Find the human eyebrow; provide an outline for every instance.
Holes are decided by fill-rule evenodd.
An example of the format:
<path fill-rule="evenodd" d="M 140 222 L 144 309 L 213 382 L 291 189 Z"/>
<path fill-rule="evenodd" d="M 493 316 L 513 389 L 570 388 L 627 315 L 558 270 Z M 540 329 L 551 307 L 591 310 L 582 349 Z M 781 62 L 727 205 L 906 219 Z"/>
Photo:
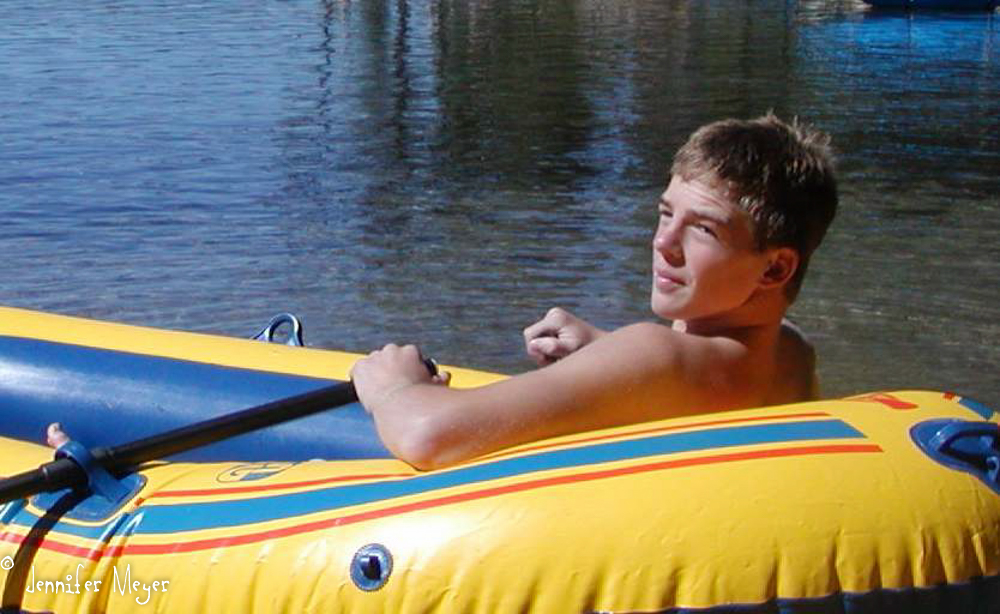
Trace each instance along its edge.
<path fill-rule="evenodd" d="M 701 221 L 707 221 L 723 227 L 728 225 L 731 219 L 724 213 L 719 212 L 714 209 L 704 208 L 699 208 L 697 209 L 693 209 L 694 216 Z"/>
<path fill-rule="evenodd" d="M 694 225 L 719 240 L 728 241 L 732 234 L 731 225 L 732 221 L 730 217 L 723 212 L 719 212 L 713 209 L 697 209 L 692 212 Z"/>

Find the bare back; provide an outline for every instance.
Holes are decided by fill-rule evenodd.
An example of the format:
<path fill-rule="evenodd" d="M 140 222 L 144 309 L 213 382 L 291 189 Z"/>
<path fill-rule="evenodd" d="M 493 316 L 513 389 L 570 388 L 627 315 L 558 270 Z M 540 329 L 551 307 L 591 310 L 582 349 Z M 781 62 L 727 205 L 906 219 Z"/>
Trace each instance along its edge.
<path fill-rule="evenodd" d="M 814 400 L 818 397 L 818 381 L 815 370 L 816 362 L 815 350 L 803 333 L 796 325 L 787 320 L 783 320 L 779 332 L 775 356 L 776 366 L 773 385 L 767 396 L 766 404 L 770 405 L 791 403 Z"/>

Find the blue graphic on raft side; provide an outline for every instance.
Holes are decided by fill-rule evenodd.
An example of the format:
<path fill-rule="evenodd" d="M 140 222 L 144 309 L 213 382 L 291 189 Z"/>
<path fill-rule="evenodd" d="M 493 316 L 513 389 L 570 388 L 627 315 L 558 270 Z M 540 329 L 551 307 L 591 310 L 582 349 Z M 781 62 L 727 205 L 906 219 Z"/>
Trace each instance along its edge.
<path fill-rule="evenodd" d="M 314 390 L 336 381 L 245 369 L 24 338 L 0 336 L 0 435 L 41 443 L 50 422 L 59 422 L 74 439 L 91 448 L 118 445 L 210 418 Z M 356 403 L 176 455 L 175 460 L 220 461 L 306 460 L 310 459 L 391 458 L 379 439 L 370 416 Z"/>
<path fill-rule="evenodd" d="M 963 406 L 973 411 L 985 419 L 988 420 L 992 418 L 995 412 L 989 407 L 972 399 L 964 397 L 959 397 L 958 402 Z"/>
<path fill-rule="evenodd" d="M 134 513 L 124 514 L 135 518 L 125 521 L 135 534 L 164 534 L 230 527 L 285 519 L 358 505 L 373 503 L 460 486 L 492 481 L 556 469 L 572 468 L 668 454 L 722 449 L 750 445 L 864 438 L 861 433 L 839 420 L 812 421 L 717 428 L 590 445 L 578 448 L 542 452 L 396 480 L 335 486 L 315 490 L 264 496 L 257 494 L 250 499 L 157 505 L 147 503 Z M 106 528 L 58 523 L 52 531 L 98 540 L 106 532 Z M 26 509 L 5 521 L 23 526 L 33 526 L 39 517 Z"/>

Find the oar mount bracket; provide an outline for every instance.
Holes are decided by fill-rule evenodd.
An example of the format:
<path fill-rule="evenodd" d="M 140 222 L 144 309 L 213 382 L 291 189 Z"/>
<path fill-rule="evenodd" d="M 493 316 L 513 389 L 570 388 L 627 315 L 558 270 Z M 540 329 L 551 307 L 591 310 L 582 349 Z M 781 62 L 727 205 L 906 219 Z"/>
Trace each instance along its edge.
<path fill-rule="evenodd" d="M 54 459 L 68 459 L 74 462 L 87 477 L 87 484 L 47 493 L 41 493 L 32 498 L 32 504 L 36 507 L 47 511 L 68 495 L 75 493 L 79 497 L 84 497 L 66 513 L 65 517 L 88 521 L 95 521 L 108 518 L 119 510 L 141 490 L 145 483 L 145 477 L 134 473 L 130 473 L 118 479 L 105 469 L 90 450 L 80 443 L 71 440 L 57 448 Z"/>

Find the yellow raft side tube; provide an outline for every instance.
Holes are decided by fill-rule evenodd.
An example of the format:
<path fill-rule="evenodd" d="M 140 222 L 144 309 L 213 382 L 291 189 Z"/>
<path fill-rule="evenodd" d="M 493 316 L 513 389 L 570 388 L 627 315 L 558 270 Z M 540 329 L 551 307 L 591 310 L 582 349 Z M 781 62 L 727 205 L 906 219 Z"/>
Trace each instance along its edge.
<path fill-rule="evenodd" d="M 206 334 L 150 328 L 0 306 L 0 336 L 28 337 L 40 340 L 221 365 L 226 366 L 323 378 L 348 379 L 351 366 L 361 355 L 344 352 L 325 351 L 304 347 L 293 347 L 281 344 L 265 344 L 243 339 Z M 452 385 L 463 387 L 479 386 L 501 379 L 501 375 L 457 367 L 447 366 L 453 375 Z"/>
<path fill-rule="evenodd" d="M 914 426 L 949 421 L 991 429 L 997 414 L 953 394 L 904 391 L 809 403 L 672 419 L 536 442 L 453 468 L 423 473 L 395 460 L 228 463 L 154 463 L 140 471 L 146 483 L 125 506 L 100 519 L 72 518 L 79 501 L 71 494 L 47 507 L 34 498 L 0 505 L 0 583 L 4 607 L 16 612 L 541 612 L 995 612 L 1000 610 L 1000 496 L 983 477 L 935 461 L 914 441 Z M 167 352 L 189 360 L 256 362 L 258 368 L 305 370 L 352 362 L 349 355 L 94 323 L 121 331 L 122 338 L 101 337 L 103 343 L 132 351 Z M 0 437 L 0 473 L 10 475 L 51 459 L 51 449 Z"/>

